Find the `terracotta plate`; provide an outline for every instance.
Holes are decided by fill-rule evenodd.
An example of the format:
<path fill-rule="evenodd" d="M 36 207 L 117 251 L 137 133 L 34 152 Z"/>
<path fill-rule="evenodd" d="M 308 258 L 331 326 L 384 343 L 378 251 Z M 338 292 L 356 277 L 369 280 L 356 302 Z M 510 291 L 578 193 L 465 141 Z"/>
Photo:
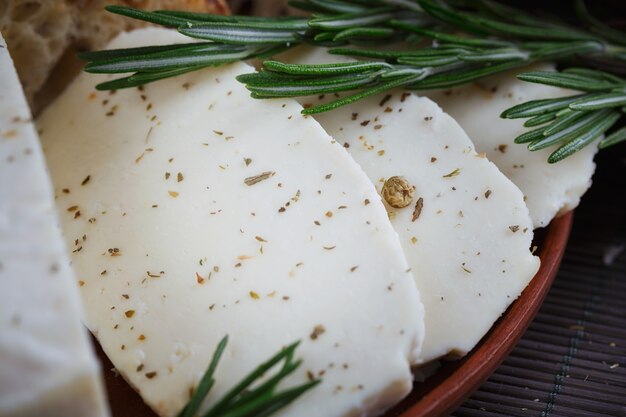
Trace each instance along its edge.
<path fill-rule="evenodd" d="M 521 296 L 515 301 L 474 350 L 463 360 L 445 363 L 437 372 L 424 383 L 416 383 L 409 396 L 383 417 L 430 417 L 447 415 L 453 411 L 482 384 L 508 355 L 529 325 L 539 309 L 555 277 L 567 244 L 574 215 L 570 212 L 552 221 L 549 227 L 536 233 L 535 242 L 539 247 L 538 252 L 541 259 L 541 267 Z M 113 417 L 156 417 L 155 413 L 149 408 L 124 380 L 110 371 L 114 367 L 98 347 L 98 354 L 102 362 Z"/>

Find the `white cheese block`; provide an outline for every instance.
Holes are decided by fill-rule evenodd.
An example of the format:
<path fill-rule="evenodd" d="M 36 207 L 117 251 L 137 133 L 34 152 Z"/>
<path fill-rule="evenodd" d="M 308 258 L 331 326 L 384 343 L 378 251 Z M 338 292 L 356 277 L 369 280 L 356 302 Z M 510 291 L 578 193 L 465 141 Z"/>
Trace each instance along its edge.
<path fill-rule="evenodd" d="M 254 70 L 248 65 L 238 62 L 147 85 L 144 89 L 96 92 L 93 86 L 107 77 L 82 74 L 38 120 L 57 195 L 67 242 L 72 246 L 74 266 L 84 284 L 80 290 L 88 308 L 86 321 L 121 374 L 140 392 L 146 402 L 161 416 L 174 416 L 189 400 L 189 392 L 202 375 L 219 340 L 226 334 L 231 337 L 207 403 L 215 401 L 252 369 L 290 342 L 303 340 L 297 351 L 304 363 L 282 386 L 306 382 L 310 375 L 321 376 L 324 381 L 277 415 L 286 417 L 374 415 L 398 401 L 411 390 L 410 364 L 419 352 L 423 329 L 423 309 L 401 245 L 371 182 L 349 155 L 310 117 L 301 116 L 302 107 L 292 100 L 253 101 L 235 76 Z M 179 41 L 176 32 L 147 29 L 121 35 L 109 46 L 115 48 Z"/>
<path fill-rule="evenodd" d="M 69 261 L 60 232 L 54 206 L 52 186 L 48 177 L 42 152 L 20 84 L 4 41 L 0 35 L 0 325 L 0 416 L 74 416 L 97 417 L 108 415 L 99 367 L 86 332 L 80 321 L 82 314 L 76 279 L 69 265 Z"/>
<path fill-rule="evenodd" d="M 517 298 L 538 269 L 539 259 L 531 254 L 532 224 L 520 190 L 500 172 L 495 165 L 475 151 L 471 141 L 457 123 L 431 100 L 399 91 L 369 98 L 328 112 L 315 115 L 316 120 L 339 142 L 344 145 L 381 192 L 384 181 L 393 176 L 402 176 L 415 188 L 413 200 L 408 207 L 397 209 L 388 206 L 392 223 L 400 237 L 403 248 L 414 274 L 425 308 L 426 335 L 420 361 L 426 362 L 445 355 L 453 357 L 463 356 L 472 349 L 513 300 Z M 347 61 L 345 57 L 331 56 L 318 49 L 314 51 L 294 51 L 284 57 L 293 61 L 311 63 Z M 329 99 L 321 96 L 300 99 L 302 103 L 314 105 Z"/>
<path fill-rule="evenodd" d="M 553 217 L 577 207 L 581 197 L 591 185 L 591 178 L 595 168 L 593 159 L 598 150 L 596 144 L 589 145 L 581 151 L 555 164 L 547 164 L 548 157 L 559 145 L 533 152 L 528 151 L 527 146 L 513 143 L 514 138 L 531 129 L 522 127 L 525 119 L 503 119 L 498 116 L 505 110 L 518 104 L 532 100 L 561 97 L 577 93 L 573 91 L 520 81 L 514 76 L 520 72 L 533 70 L 546 71 L 554 70 L 554 65 L 542 64 L 534 67 L 517 70 L 485 79 L 475 83 L 450 90 L 425 92 L 456 120 L 473 140 L 477 150 L 486 154 L 524 193 L 535 228 L 547 226 Z"/>

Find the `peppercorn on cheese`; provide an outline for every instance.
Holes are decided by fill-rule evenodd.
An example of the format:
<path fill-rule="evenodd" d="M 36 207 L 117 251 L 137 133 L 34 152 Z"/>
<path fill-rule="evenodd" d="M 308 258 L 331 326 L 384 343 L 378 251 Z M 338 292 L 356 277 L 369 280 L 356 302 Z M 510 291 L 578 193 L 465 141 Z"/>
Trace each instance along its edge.
<path fill-rule="evenodd" d="M 597 151 L 597 146 L 592 144 L 575 154 L 555 164 L 547 164 L 548 157 L 559 145 L 530 153 L 526 145 L 514 144 L 513 139 L 531 128 L 523 128 L 524 119 L 502 119 L 498 116 L 506 109 L 531 100 L 560 97 L 575 94 L 574 91 L 521 81 L 516 78 L 515 74 L 529 70 L 554 71 L 554 65 L 542 64 L 533 68 L 513 71 L 450 90 L 430 92 L 426 93 L 448 113 L 453 116 L 472 139 L 478 152 L 485 152 L 490 160 L 521 189 L 525 196 L 535 228 L 547 226 L 553 217 L 577 207 L 581 197 L 591 185 L 591 178 L 595 169 L 593 159 Z"/>
<path fill-rule="evenodd" d="M 387 94 L 371 97 L 326 113 L 315 114 L 315 118 L 338 142 L 342 143 L 376 185 L 389 211 L 389 218 L 400 237 L 403 248 L 414 274 L 425 308 L 426 337 L 419 361 L 423 363 L 446 355 L 454 357 L 463 356 L 472 349 L 513 300 L 517 298 L 538 269 L 539 259 L 531 254 L 532 224 L 521 193 L 487 158 L 476 153 L 471 141 L 455 121 L 430 100 L 400 90 Z M 303 49 L 286 56 L 293 62 L 317 63 L 324 62 L 345 62 L 346 58 Z M 321 96 L 300 99 L 304 105 L 316 105 L 330 98 Z"/>
<path fill-rule="evenodd" d="M 399 241 L 371 182 L 349 155 L 311 118 L 300 115 L 301 107 L 293 100 L 258 101 L 250 98 L 244 86 L 235 80 L 236 75 L 253 71 L 249 65 L 238 63 L 195 72 L 134 89 L 111 92 L 95 92 L 94 86 L 108 77 L 82 74 L 38 120 L 53 179 L 66 240 L 71 247 L 73 265 L 83 283 L 81 293 L 87 309 L 86 321 L 117 369 L 159 415 L 172 417 L 184 406 L 204 371 L 219 340 L 228 333 L 229 343 L 215 375 L 216 382 L 204 407 L 217 399 L 263 361 L 288 344 L 301 339 L 296 355 L 304 359 L 301 367 L 284 382 L 283 389 L 319 376 L 324 381 L 278 414 L 285 417 L 375 415 L 401 399 L 411 388 L 410 364 L 418 354 L 423 332 L 423 308 Z M 179 41 L 176 32 L 152 28 L 120 35 L 109 47 L 118 48 Z"/>
<path fill-rule="evenodd" d="M 4 41 L 0 34 L 0 284 L 3 288 L 0 292 L 0 416 L 70 416 L 103 417 L 108 415 L 99 367 L 86 332 L 80 321 L 82 314 L 76 279 L 70 267 L 54 207 L 52 187 L 47 174 L 42 152 L 20 84 Z"/>

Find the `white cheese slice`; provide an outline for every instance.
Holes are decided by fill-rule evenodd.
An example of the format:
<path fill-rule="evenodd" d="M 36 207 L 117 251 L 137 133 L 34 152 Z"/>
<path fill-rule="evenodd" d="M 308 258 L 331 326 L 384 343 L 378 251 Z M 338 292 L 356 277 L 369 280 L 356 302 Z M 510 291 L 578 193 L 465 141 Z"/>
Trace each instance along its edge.
<path fill-rule="evenodd" d="M 476 153 L 470 140 L 458 124 L 431 100 L 395 90 L 387 95 L 375 96 L 328 112 L 315 115 L 316 120 L 339 142 L 343 144 L 381 191 L 385 180 L 393 176 L 403 176 L 415 190 L 414 199 L 408 207 L 397 209 L 388 206 L 392 223 L 400 237 L 403 248 L 415 276 L 425 309 L 426 335 L 420 361 L 426 362 L 445 355 L 454 357 L 463 356 L 472 349 L 513 300 L 517 298 L 538 269 L 539 259 L 531 254 L 532 224 L 520 190 L 487 159 Z M 284 56 L 294 63 L 346 62 L 347 57 L 331 56 L 319 49 L 313 51 L 301 49 Z M 302 103 L 314 105 L 329 98 L 320 96 L 300 99 Z M 424 206 L 416 210 L 418 201 Z"/>
<path fill-rule="evenodd" d="M 527 70 L 554 71 L 554 65 L 542 64 L 531 68 L 509 72 L 450 90 L 424 92 L 456 120 L 473 140 L 477 150 L 486 154 L 524 193 L 535 228 L 547 226 L 551 219 L 576 207 L 581 197 L 591 185 L 591 178 L 595 169 L 593 159 L 598 147 L 594 144 L 588 146 L 574 155 L 554 164 L 547 164 L 548 157 L 559 145 L 530 153 L 525 145 L 514 144 L 514 138 L 531 129 L 522 127 L 525 119 L 502 119 L 498 116 L 506 109 L 518 104 L 532 100 L 561 97 L 577 93 L 573 91 L 520 81 L 514 75 Z"/>
<path fill-rule="evenodd" d="M 76 279 L 70 267 L 55 211 L 51 184 L 47 174 L 44 160 L 28 107 L 4 40 L 0 34 L 0 287 L 0 416 L 74 416 L 97 417 L 108 415 L 99 367 L 86 332 L 80 321 L 82 314 Z"/>
<path fill-rule="evenodd" d="M 256 366 L 289 343 L 301 338 L 297 353 L 304 363 L 285 383 L 286 387 L 308 380 L 308 375 L 323 376 L 323 382 L 277 415 L 286 416 L 320 416 L 375 415 L 399 400 L 411 390 L 410 364 L 419 351 L 423 330 L 423 309 L 402 248 L 371 182 L 349 155 L 311 118 L 300 115 L 302 108 L 294 100 L 254 101 L 234 76 L 254 70 L 250 66 L 240 63 L 200 71 L 130 90 L 97 93 L 93 86 L 107 77 L 82 74 L 38 120 L 57 195 L 67 242 L 72 246 L 74 267 L 83 281 L 82 296 L 88 308 L 86 321 L 121 374 L 140 392 L 146 402 L 161 416 L 174 416 L 189 399 L 189 391 L 200 379 L 219 340 L 227 333 L 231 339 L 216 374 L 217 383 L 209 395 L 208 403 L 216 400 Z M 179 41 L 179 35 L 172 31 L 148 29 L 120 35 L 109 47 L 116 48 Z"/>

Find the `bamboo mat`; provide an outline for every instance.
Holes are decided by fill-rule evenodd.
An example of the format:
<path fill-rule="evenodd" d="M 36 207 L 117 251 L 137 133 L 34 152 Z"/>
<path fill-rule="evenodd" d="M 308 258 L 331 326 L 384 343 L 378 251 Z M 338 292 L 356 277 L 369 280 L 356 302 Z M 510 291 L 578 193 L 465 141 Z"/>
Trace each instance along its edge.
<path fill-rule="evenodd" d="M 593 186 L 575 212 L 573 229 L 559 273 L 540 311 L 523 337 L 509 356 L 497 370 L 453 415 L 457 417 L 523 416 L 560 417 L 605 416 L 626 416 L 626 171 L 626 153 L 624 145 L 611 152 L 600 153 Z"/>

